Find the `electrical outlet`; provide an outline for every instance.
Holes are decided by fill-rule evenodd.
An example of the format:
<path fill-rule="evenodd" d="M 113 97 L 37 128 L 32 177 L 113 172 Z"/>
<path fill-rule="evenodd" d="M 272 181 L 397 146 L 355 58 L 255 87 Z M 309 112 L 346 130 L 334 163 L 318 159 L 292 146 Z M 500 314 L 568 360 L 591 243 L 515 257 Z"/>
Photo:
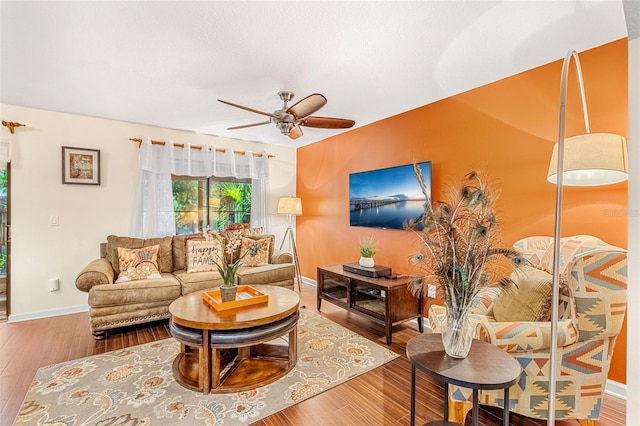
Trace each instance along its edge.
<path fill-rule="evenodd" d="M 430 298 L 435 298 L 436 296 L 436 286 L 434 285 L 428 285 L 428 289 L 427 296 Z"/>

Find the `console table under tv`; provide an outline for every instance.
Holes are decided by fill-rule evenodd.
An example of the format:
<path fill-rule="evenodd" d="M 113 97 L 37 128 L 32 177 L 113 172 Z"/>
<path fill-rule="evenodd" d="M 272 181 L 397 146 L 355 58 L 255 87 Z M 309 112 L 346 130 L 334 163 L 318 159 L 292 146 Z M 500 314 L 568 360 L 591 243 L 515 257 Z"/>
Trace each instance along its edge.
<path fill-rule="evenodd" d="M 317 267 L 317 308 L 320 312 L 321 303 L 323 299 L 347 310 L 365 317 L 385 327 L 387 345 L 391 345 L 393 325 L 417 318 L 419 332 L 423 332 L 422 311 L 422 296 L 414 297 L 407 288 L 409 277 L 386 278 L 388 277 L 376 278 L 349 272 L 343 270 L 343 264 Z"/>

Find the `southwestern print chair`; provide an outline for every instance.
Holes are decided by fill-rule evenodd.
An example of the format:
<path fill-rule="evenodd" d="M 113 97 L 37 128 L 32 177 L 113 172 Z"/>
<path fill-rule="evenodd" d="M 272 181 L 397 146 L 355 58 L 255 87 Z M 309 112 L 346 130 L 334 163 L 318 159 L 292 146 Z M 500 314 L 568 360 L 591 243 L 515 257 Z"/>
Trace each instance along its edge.
<path fill-rule="evenodd" d="M 576 419 L 584 426 L 596 425 L 599 418 L 612 354 L 625 316 L 627 301 L 627 250 L 612 246 L 593 236 L 579 235 L 561 239 L 561 282 L 568 283 L 561 292 L 558 314 L 558 336 L 555 419 Z M 470 317 L 475 326 L 475 337 L 498 346 L 516 358 L 522 367 L 522 373 L 518 383 L 510 388 L 508 406 L 512 412 L 539 419 L 548 419 L 550 321 L 496 321 L 493 309 L 500 294 L 507 290 L 499 286 L 485 288 L 476 299 L 474 312 Z M 551 272 L 553 259 L 553 237 L 528 237 L 513 244 L 534 267 Z M 454 386 L 449 386 L 449 420 L 463 423 L 471 405 L 472 390 Z M 503 408 L 503 391 L 479 391 L 479 403 Z M 440 324 L 445 314 L 445 307 L 433 305 L 429 311 L 429 320 L 433 333 L 441 330 Z"/>

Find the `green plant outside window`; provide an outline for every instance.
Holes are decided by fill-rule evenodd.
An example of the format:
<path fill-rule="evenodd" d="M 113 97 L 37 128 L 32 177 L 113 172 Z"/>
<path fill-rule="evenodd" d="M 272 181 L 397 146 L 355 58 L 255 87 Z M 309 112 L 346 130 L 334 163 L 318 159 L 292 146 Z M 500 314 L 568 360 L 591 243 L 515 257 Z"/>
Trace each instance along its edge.
<path fill-rule="evenodd" d="M 251 183 L 249 179 L 217 178 L 198 178 L 178 176 L 173 176 L 172 181 L 176 227 L 177 234 L 186 234 L 200 232 L 208 226 L 212 230 L 224 231 L 230 224 L 239 223 L 250 223 L 251 203 Z"/>

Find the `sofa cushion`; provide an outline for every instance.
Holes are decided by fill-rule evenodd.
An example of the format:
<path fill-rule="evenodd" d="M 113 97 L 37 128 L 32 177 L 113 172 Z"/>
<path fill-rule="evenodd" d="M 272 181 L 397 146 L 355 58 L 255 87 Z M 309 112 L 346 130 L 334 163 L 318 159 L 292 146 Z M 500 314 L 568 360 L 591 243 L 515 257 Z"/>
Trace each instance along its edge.
<path fill-rule="evenodd" d="M 219 240 L 203 241 L 192 239 L 187 241 L 187 246 L 186 261 L 187 273 L 203 272 L 212 271 L 217 271 L 217 265 L 221 260 L 223 255 L 223 245 Z"/>
<path fill-rule="evenodd" d="M 129 249 L 117 247 L 120 273 L 115 283 L 131 281 L 162 278 L 158 269 L 157 258 L 159 249 L 158 245 L 133 249 Z"/>
<path fill-rule="evenodd" d="M 237 272 L 239 284 L 243 285 L 260 284 L 269 284 L 288 280 L 292 280 L 295 276 L 295 269 L 293 264 L 269 264 L 265 265 L 252 267 L 244 266 L 240 267 Z"/>
<path fill-rule="evenodd" d="M 173 274 L 180 284 L 182 288 L 182 296 L 196 291 L 218 287 L 223 283 L 223 279 L 217 271 L 207 272 L 187 273 L 187 270 L 176 270 Z"/>
<path fill-rule="evenodd" d="M 141 248 L 155 245 L 159 245 L 158 260 L 157 258 L 159 272 L 168 273 L 172 272 L 174 268 L 172 250 L 172 237 L 169 236 L 160 238 L 144 239 L 111 235 L 107 237 L 106 259 L 110 262 L 117 276 L 120 272 L 117 249 L 119 247 L 131 249 L 134 248 Z"/>
<path fill-rule="evenodd" d="M 174 270 L 185 270 L 187 269 L 186 265 L 187 241 L 194 240 L 203 241 L 204 239 L 203 235 L 200 233 L 196 234 L 176 235 L 173 238 L 173 266 Z"/>
<path fill-rule="evenodd" d="M 255 266 L 264 265 L 269 263 L 269 251 L 271 243 L 271 238 L 265 238 L 256 239 L 244 237 L 242 238 L 240 255 L 245 266 Z"/>
<path fill-rule="evenodd" d="M 548 321 L 550 317 L 550 311 L 552 292 L 552 275 L 547 271 L 528 265 L 515 269 L 509 279 L 504 281 L 506 284 L 497 299 L 493 311 L 493 315 L 497 321 L 503 322 L 520 321 Z"/>
<path fill-rule="evenodd" d="M 88 302 L 90 307 L 123 306 L 139 303 L 169 302 L 178 298 L 181 293 L 180 282 L 171 274 L 163 273 L 160 278 L 125 282 L 116 284 L 96 285 L 89 290 Z"/>

